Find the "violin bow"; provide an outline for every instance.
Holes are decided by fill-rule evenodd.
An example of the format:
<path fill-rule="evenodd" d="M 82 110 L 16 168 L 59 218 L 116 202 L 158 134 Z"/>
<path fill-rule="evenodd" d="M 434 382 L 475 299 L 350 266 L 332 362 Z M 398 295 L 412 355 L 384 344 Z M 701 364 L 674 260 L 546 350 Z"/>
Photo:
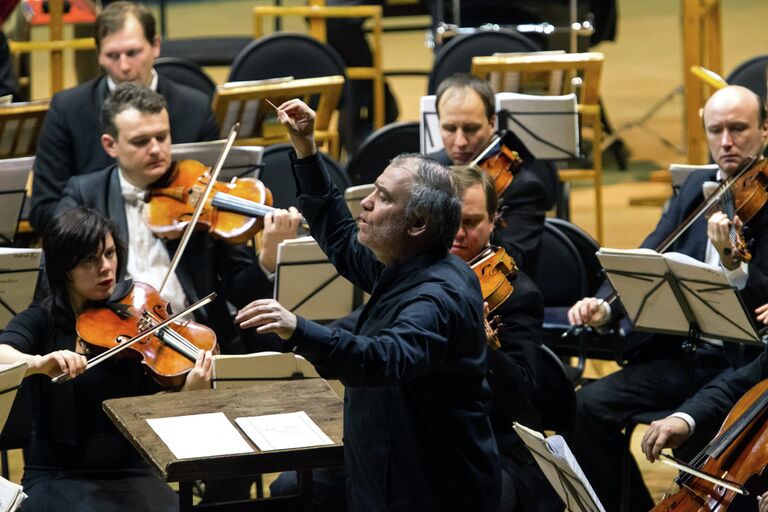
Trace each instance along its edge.
<path fill-rule="evenodd" d="M 192 234 L 206 202 L 212 190 L 227 156 L 233 145 L 239 130 L 239 123 L 235 123 L 232 127 L 227 137 L 224 147 L 219 155 L 204 192 L 198 202 L 191 219 L 181 239 L 178 247 L 160 286 L 157 292 L 161 295 L 170 277 L 174 272 Z"/>
<path fill-rule="evenodd" d="M 165 327 L 172 322 L 181 317 L 193 312 L 198 309 L 212 302 L 216 297 L 216 292 L 213 292 L 177 314 L 171 316 L 154 326 L 137 334 L 136 336 L 111 348 L 88 361 L 86 368 L 87 370 L 110 358 L 114 355 L 128 348 L 134 344 L 154 334 Z M 63 373 L 52 379 L 52 382 L 57 384 L 69 381 L 71 378 L 68 373 Z"/>
<path fill-rule="evenodd" d="M 675 468 L 682 472 L 689 474 L 743 495 L 749 495 L 748 491 L 745 487 L 738 483 L 727 480 L 711 475 L 689 465 L 683 461 L 669 454 L 663 452 L 659 454 L 661 462 Z"/>
<path fill-rule="evenodd" d="M 468 165 L 469 167 L 473 167 L 478 165 L 491 150 L 495 147 L 497 143 L 500 143 L 502 137 L 501 132 L 495 132 L 494 134 L 486 146 L 472 159 Z"/>

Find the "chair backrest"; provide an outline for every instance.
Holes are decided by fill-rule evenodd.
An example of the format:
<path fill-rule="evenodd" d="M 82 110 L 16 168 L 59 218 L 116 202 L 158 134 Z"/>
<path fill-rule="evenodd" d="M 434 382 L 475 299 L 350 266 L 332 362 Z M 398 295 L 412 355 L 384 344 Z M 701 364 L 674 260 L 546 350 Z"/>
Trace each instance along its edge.
<path fill-rule="evenodd" d="M 416 153 L 420 152 L 419 141 L 419 121 L 399 122 L 389 124 L 369 135 L 359 148 L 357 152 L 348 163 L 346 171 L 353 185 L 357 185 L 373 183 L 394 157 L 402 153 Z"/>
<path fill-rule="evenodd" d="M 600 246 L 594 238 L 585 231 L 576 225 L 563 219 L 555 218 L 547 218 L 545 222 L 554 226 L 570 240 L 578 252 L 586 270 L 586 284 L 587 288 L 585 296 L 593 296 L 603 280 L 603 271 L 602 267 L 595 253 L 600 249 Z"/>
<path fill-rule="evenodd" d="M 35 154 L 36 145 L 44 119 L 49 109 L 49 102 L 45 100 L 26 103 L 12 103 L 0 107 L 0 158 L 13 158 L 31 156 Z"/>
<path fill-rule="evenodd" d="M 336 75 L 346 76 L 346 69 L 343 61 L 336 51 L 329 45 L 302 34 L 286 33 L 276 33 L 254 41 L 244 48 L 233 62 L 228 79 L 229 82 L 256 80 L 287 76 L 298 78 L 309 78 Z"/>
<path fill-rule="evenodd" d="M 745 62 L 736 67 L 726 78 L 727 84 L 744 86 L 756 93 L 765 101 L 767 97 L 766 86 L 768 79 L 768 55 L 760 55 Z"/>
<path fill-rule="evenodd" d="M 572 431 L 576 413 L 576 397 L 572 381 L 563 363 L 555 353 L 545 345 L 541 345 L 540 352 L 538 377 L 539 397 L 539 409 L 541 420 L 541 427 L 545 430 L 555 431 L 567 438 Z"/>
<path fill-rule="evenodd" d="M 259 174 L 259 178 L 272 192 L 274 207 L 285 208 L 289 206 L 297 206 L 295 181 L 292 173 L 288 154 L 292 147 L 290 144 L 277 144 L 265 148 L 263 156 L 263 167 Z M 342 168 L 335 160 L 325 153 L 320 152 L 332 179 L 342 194 L 350 184 L 348 177 Z"/>
<path fill-rule="evenodd" d="M 497 53 L 526 52 L 535 52 L 541 50 L 534 42 L 519 33 L 508 30 L 500 30 L 497 31 L 476 32 L 472 34 L 456 36 L 438 50 L 428 81 L 428 94 L 435 94 L 438 86 L 446 78 L 457 73 L 467 73 L 471 71 L 473 57 L 480 55 L 491 55 Z"/>
<path fill-rule="evenodd" d="M 204 93 L 209 99 L 213 98 L 216 86 L 215 82 L 208 75 L 205 71 L 192 61 L 178 57 L 162 57 L 155 60 L 154 67 L 158 74 L 178 84 L 185 85 L 200 91 Z"/>
<path fill-rule="evenodd" d="M 193 62 L 199 66 L 231 66 L 238 54 L 254 39 L 246 36 L 218 36 L 214 37 L 187 38 L 183 39 L 163 39 L 161 47 L 161 58 L 170 57 L 180 57 Z"/>
<path fill-rule="evenodd" d="M 572 242 L 556 227 L 550 223 L 545 223 L 538 258 L 531 273 L 532 278 L 544 296 L 545 307 L 569 307 L 587 294 L 587 272 L 579 252 Z"/>
<path fill-rule="evenodd" d="M 300 98 L 313 107 L 316 112 L 315 127 L 315 137 L 320 142 L 327 142 L 333 154 L 338 155 L 338 132 L 333 125 L 336 110 L 345 81 L 342 75 L 320 77 L 294 80 L 289 78 L 260 80 L 253 82 L 232 82 L 217 86 L 213 102 L 214 114 L 223 134 L 227 133 L 234 123 L 240 122 L 240 130 L 237 143 L 241 145 L 263 146 L 289 141 L 287 133 L 277 122 L 274 109 L 267 102 L 278 105 L 289 99 Z"/>

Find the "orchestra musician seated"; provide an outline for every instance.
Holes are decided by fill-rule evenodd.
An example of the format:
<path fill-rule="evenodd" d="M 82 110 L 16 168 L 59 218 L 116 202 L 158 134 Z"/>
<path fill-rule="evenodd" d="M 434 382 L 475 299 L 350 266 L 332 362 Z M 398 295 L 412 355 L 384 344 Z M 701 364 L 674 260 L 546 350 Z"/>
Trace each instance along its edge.
<path fill-rule="evenodd" d="M 628 456 L 632 466 L 630 481 L 623 483 L 630 491 L 632 510 L 649 510 L 653 503 L 633 458 L 627 452 L 622 430 L 632 416 L 643 412 L 675 410 L 701 388 L 731 367 L 737 368 L 746 364 L 743 347 L 718 340 L 703 340 L 694 347 L 683 337 L 633 331 L 627 337 L 624 356 L 626 363 L 621 370 L 583 387 L 577 393 L 578 413 L 573 451 L 607 510 L 619 510 L 621 486 L 616 485 L 616 475 L 622 474 L 622 463 Z M 768 133 L 765 105 L 757 95 L 743 87 L 729 86 L 714 93 L 703 109 L 703 123 L 712 157 L 719 167 L 717 172 L 702 171 L 692 174 L 685 182 L 654 230 L 641 245 L 646 248 L 656 248 L 705 200 L 704 191 L 709 182 L 733 177 L 747 157 L 761 155 Z M 672 245 L 671 249 L 705 262 L 721 266 L 729 280 L 740 292 L 750 309 L 766 302 L 768 265 L 768 226 L 764 207 L 747 225 L 753 259 L 749 263 L 739 260 L 737 249 L 729 235 L 730 227 L 740 228 L 742 223 L 738 216 L 731 220 L 721 211 L 695 221 Z M 604 286 L 596 297 L 585 298 L 577 302 L 568 313 L 571 324 L 603 328 L 617 324 L 624 314 L 618 300 L 608 305 L 608 287 Z M 706 442 L 714 432 L 705 430 L 718 426 L 714 423 L 696 428 L 696 437 L 686 448 L 696 453 L 696 444 Z M 664 425 L 675 424 L 688 432 L 686 422 L 678 417 L 663 421 Z M 664 430 L 657 425 L 651 432 Z"/>
<path fill-rule="evenodd" d="M 95 21 L 94 31 L 99 63 L 106 74 L 100 77 L 54 95 L 40 133 L 35 158 L 30 221 L 36 230 L 41 232 L 54 214 L 70 177 L 97 171 L 114 163 L 113 157 L 104 152 L 101 143 L 102 127 L 99 119 L 101 107 L 109 92 L 121 83 L 132 82 L 146 86 L 158 92 L 165 98 L 175 143 L 186 143 L 215 140 L 219 132 L 210 107 L 210 100 L 204 93 L 182 84 L 177 84 L 159 75 L 153 68 L 155 59 L 160 55 L 160 40 L 152 13 L 140 3 L 125 1 L 112 2 L 100 12 Z"/>
<path fill-rule="evenodd" d="M 426 156 L 445 165 L 467 165 L 490 143 L 495 132 L 496 116 L 495 94 L 488 82 L 470 74 L 455 74 L 439 84 L 436 95 L 436 106 L 444 149 Z M 516 228 L 495 233 L 491 240 L 494 244 L 504 247 L 522 269 L 531 272 L 535 263 L 544 227 L 545 212 L 553 207 L 557 193 L 554 189 L 557 180 L 555 171 L 551 164 L 533 160 L 531 155 L 526 155 L 521 168 L 515 172 L 512 182 L 503 193 L 499 194 L 500 216 L 505 223 Z"/>
<path fill-rule="evenodd" d="M 144 365 L 136 358 L 112 357 L 86 371 L 85 343 L 79 340 L 74 323 L 85 308 L 120 299 L 130 291 L 131 282 L 118 280 L 126 264 L 125 250 L 113 223 L 91 209 L 76 208 L 56 216 L 44 235 L 42 243 L 50 295 L 14 317 L 0 334 L 0 363 L 5 364 L 21 361 L 28 363 L 26 383 L 36 404 L 30 440 L 24 450 L 25 465 L 22 484 L 28 497 L 20 509 L 27 511 L 115 512 L 124 510 L 128 502 L 132 511 L 178 511 L 178 498 L 175 492 L 148 466 L 102 410 L 102 402 L 107 399 L 156 393 L 165 389 L 145 373 Z M 183 389 L 201 389 L 209 386 L 211 374 L 211 351 L 201 351 L 183 385 Z M 73 380 L 60 384 L 52 384 L 51 378 L 65 373 Z"/>
<path fill-rule="evenodd" d="M 237 318 L 242 328 L 255 327 L 262 332 L 275 331 L 297 352 L 313 363 L 323 377 L 339 378 L 346 387 L 344 405 L 344 443 L 347 504 L 351 510 L 470 510 L 496 512 L 499 502 L 501 479 L 498 454 L 487 412 L 490 404 L 490 390 L 485 378 L 486 360 L 486 338 L 483 326 L 483 300 L 477 278 L 467 265 L 448 253 L 460 222 L 460 204 L 449 169 L 419 155 L 402 155 L 394 160 L 375 181 L 375 190 L 361 202 L 363 211 L 355 222 L 319 158 L 314 141 L 314 112 L 300 100 L 291 100 L 278 107 L 278 118 L 288 129 L 296 153 L 291 158 L 301 208 L 309 223 L 311 232 L 339 273 L 372 295 L 353 331 L 323 326 L 292 314 L 273 299 L 255 301 L 239 312 Z"/>

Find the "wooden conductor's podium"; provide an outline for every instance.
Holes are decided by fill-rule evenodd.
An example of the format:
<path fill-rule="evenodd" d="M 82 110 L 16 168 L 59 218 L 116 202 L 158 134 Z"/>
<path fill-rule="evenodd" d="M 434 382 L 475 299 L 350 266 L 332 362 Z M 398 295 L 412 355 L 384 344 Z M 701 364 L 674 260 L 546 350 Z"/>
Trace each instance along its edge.
<path fill-rule="evenodd" d="M 315 137 L 319 144 L 325 144 L 328 152 L 338 160 L 340 151 L 336 112 L 345 77 L 335 76 L 301 79 L 276 79 L 248 82 L 232 82 L 217 86 L 213 102 L 214 115 L 223 133 L 227 133 L 234 123 L 240 122 L 239 136 L 236 143 L 240 145 L 265 146 L 289 141 L 287 133 L 277 120 L 275 110 L 266 100 L 277 106 L 290 99 L 299 98 L 316 110 Z"/>

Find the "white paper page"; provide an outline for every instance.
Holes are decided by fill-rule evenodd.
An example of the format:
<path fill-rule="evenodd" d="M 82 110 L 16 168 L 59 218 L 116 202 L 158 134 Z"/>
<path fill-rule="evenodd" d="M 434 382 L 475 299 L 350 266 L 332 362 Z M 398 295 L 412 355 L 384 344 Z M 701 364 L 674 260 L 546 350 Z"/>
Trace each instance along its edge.
<path fill-rule="evenodd" d="M 558 96 L 533 95 L 513 93 L 497 93 L 496 98 L 497 111 L 506 110 L 509 114 L 509 120 L 506 127 L 514 133 L 537 159 L 563 159 L 572 158 L 579 155 L 578 140 L 578 120 L 575 94 Z"/>
<path fill-rule="evenodd" d="M 150 419 L 145 420 L 178 459 L 206 457 L 245 453 L 253 453 L 252 449 L 234 426 L 222 412 Z M 205 437 L 201 435 L 204 431 Z"/>
<path fill-rule="evenodd" d="M 23 379 L 27 368 L 27 363 L 20 361 L 16 363 L 7 365 L 0 365 L 0 432 L 5 424 L 16 396 L 17 390 Z"/>
<path fill-rule="evenodd" d="M 41 249 L 30 249 L 0 248 L 0 299 L 4 302 L 0 304 L 0 329 L 4 328 L 13 316 L 29 306 L 33 297 L 39 269 L 41 254 Z"/>
<path fill-rule="evenodd" d="M 546 439 L 547 445 L 552 452 L 565 461 L 568 467 L 577 475 L 580 482 L 584 485 L 584 489 L 586 490 L 594 504 L 598 506 L 600 511 L 605 512 L 601 503 L 575 457 L 563 437 L 559 435 L 553 435 Z"/>
<path fill-rule="evenodd" d="M 623 304 L 635 328 L 676 331 L 687 330 L 688 320 L 668 284 L 664 283 L 659 286 L 669 269 L 665 260 L 660 254 L 647 250 L 621 251 L 602 249 L 596 254 L 614 287 L 618 290 Z M 622 275 L 621 272 L 630 272 L 634 275 Z"/>
<path fill-rule="evenodd" d="M 352 312 L 354 299 L 354 287 L 349 281 L 340 275 L 329 261 L 315 240 L 309 236 L 297 239 L 283 241 L 278 247 L 274 295 L 276 300 L 294 313 L 310 320 L 325 321 L 340 318 Z"/>
<path fill-rule="evenodd" d="M 14 512 L 27 497 L 23 490 L 22 486 L 14 483 L 0 476 L 0 512 Z"/>
<path fill-rule="evenodd" d="M 236 418 L 235 421 L 238 425 L 262 451 L 287 449 L 334 444 L 332 440 L 318 427 L 304 411 L 260 416 Z"/>
<path fill-rule="evenodd" d="M 431 154 L 444 148 L 440 133 L 439 122 L 436 109 L 436 95 L 422 96 L 420 102 L 420 152 L 425 155 Z"/>
<path fill-rule="evenodd" d="M 725 338 L 761 344 L 760 340 L 754 330 L 749 314 L 745 309 L 720 266 L 709 265 L 679 253 L 666 253 L 664 257 L 670 269 L 680 282 L 685 297 L 701 330 L 705 335 L 720 339 Z"/>
<path fill-rule="evenodd" d="M 0 234 L 7 239 L 12 239 L 15 233 L 25 194 L 26 185 L 32 169 L 33 157 L 9 159 L 0 162 Z"/>
<path fill-rule="evenodd" d="M 566 454 L 567 444 L 554 441 L 554 452 L 548 442 L 550 438 L 545 439 L 541 433 L 515 422 L 513 427 L 528 448 L 550 483 L 564 502 L 571 505 L 568 510 L 575 512 L 605 512 L 603 507 L 568 448 L 569 459 L 561 457 L 560 453 Z M 574 466 L 569 465 L 572 461 Z"/>

